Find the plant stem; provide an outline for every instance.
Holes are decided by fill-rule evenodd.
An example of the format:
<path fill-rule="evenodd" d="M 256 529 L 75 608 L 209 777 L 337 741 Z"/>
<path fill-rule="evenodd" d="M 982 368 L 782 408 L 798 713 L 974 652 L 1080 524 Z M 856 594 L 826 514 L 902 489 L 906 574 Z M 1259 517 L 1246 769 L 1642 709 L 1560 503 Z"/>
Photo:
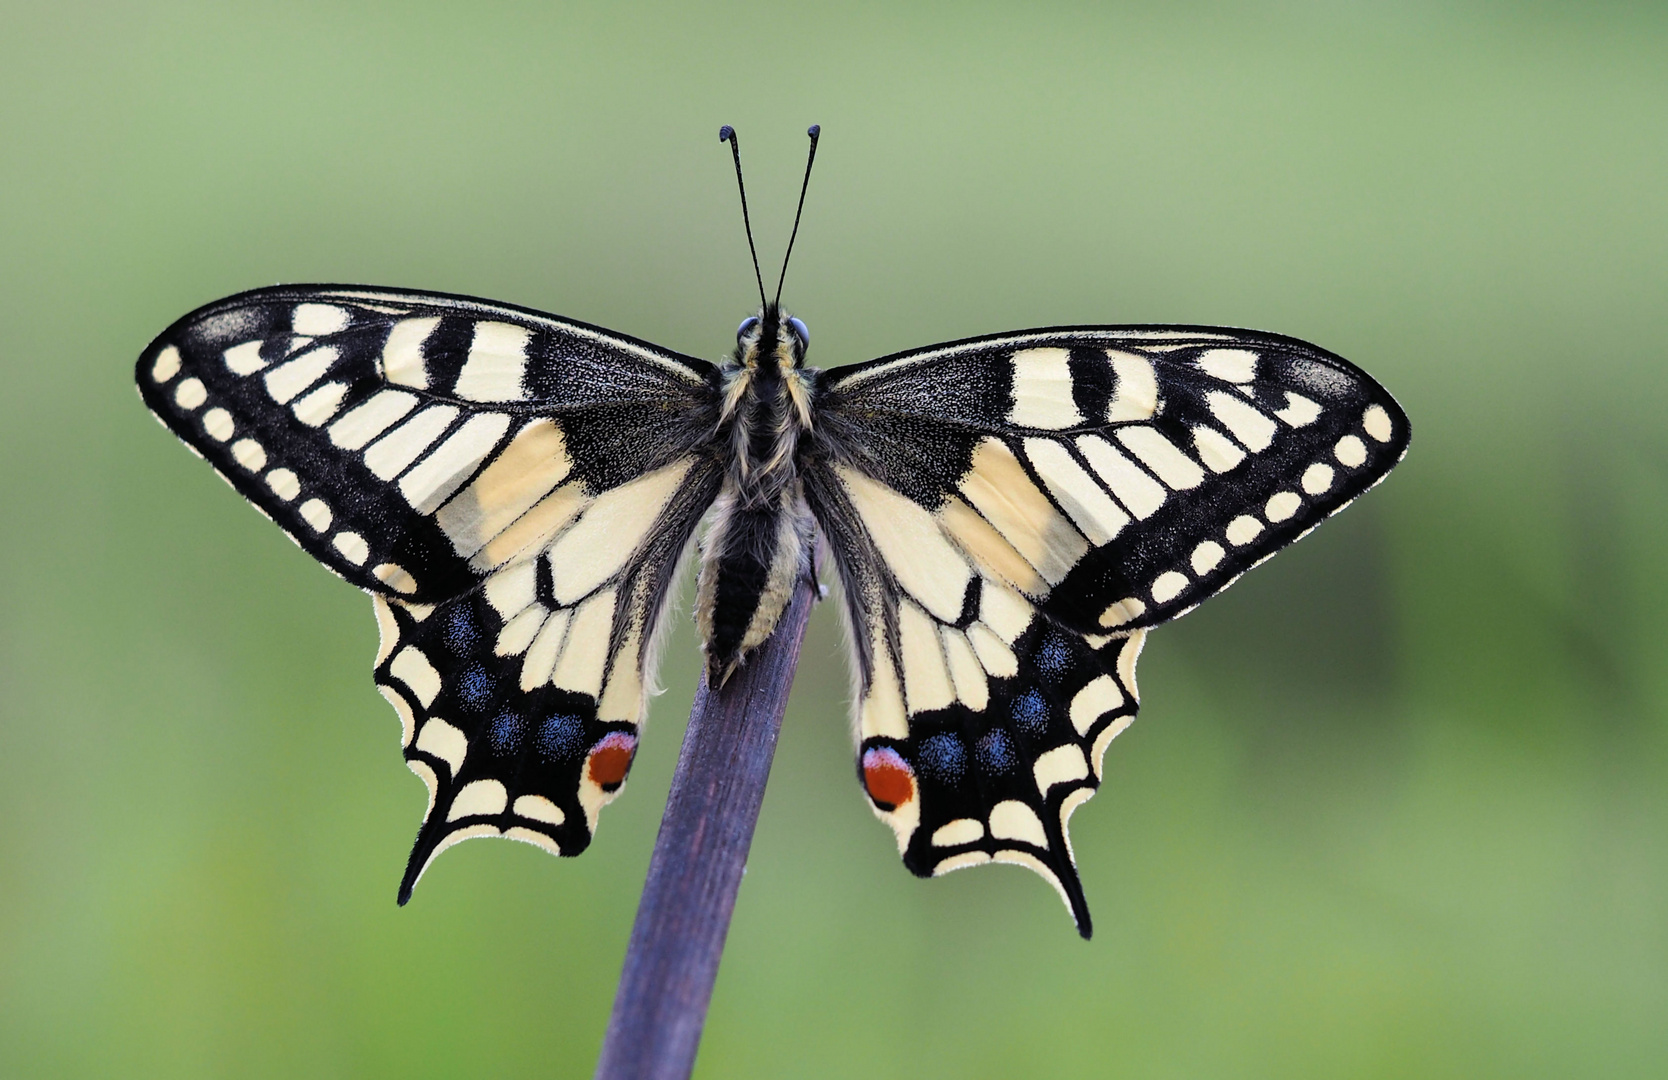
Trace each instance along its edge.
<path fill-rule="evenodd" d="M 702 673 L 626 954 L 622 974 L 595 1076 L 599 1080 L 685 1080 L 691 1072 L 814 597 L 814 582 L 802 581 L 772 635 L 722 687 L 713 691 Z"/>

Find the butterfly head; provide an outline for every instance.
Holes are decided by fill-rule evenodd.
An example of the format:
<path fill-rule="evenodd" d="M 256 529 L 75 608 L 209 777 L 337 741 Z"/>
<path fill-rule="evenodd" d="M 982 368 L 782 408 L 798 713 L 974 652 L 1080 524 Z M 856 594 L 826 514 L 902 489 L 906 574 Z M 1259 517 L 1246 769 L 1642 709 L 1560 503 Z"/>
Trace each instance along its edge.
<path fill-rule="evenodd" d="M 762 364 L 769 364 L 781 372 L 802 367 L 809 341 L 809 332 L 804 322 L 782 310 L 774 303 L 762 308 L 759 313 L 744 320 L 737 329 L 736 364 L 756 372 Z"/>

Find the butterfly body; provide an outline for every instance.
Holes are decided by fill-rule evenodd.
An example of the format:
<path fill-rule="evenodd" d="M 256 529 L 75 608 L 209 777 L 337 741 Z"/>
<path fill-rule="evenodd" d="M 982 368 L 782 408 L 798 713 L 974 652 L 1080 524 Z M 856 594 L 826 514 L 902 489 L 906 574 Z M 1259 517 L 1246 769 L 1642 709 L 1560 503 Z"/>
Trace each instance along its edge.
<path fill-rule="evenodd" d="M 808 334 L 770 303 L 742 328 L 733 356 L 716 365 L 580 322 L 490 301 L 431 293 L 320 284 L 259 289 L 210 304 L 171 325 L 140 356 L 135 377 L 150 410 L 311 555 L 371 596 L 381 635 L 373 678 L 402 720 L 402 754 L 430 797 L 400 888 L 401 903 L 440 850 L 471 836 L 505 836 L 573 856 L 590 845 L 601 808 L 620 792 L 634 757 L 682 564 L 699 548 L 695 612 L 713 680 L 723 680 L 772 630 L 819 541 L 825 542 L 850 645 L 858 778 L 874 812 L 893 829 L 906 867 L 925 877 L 992 861 L 1026 865 L 1057 888 L 1086 937 L 1090 921 L 1065 826 L 1099 786 L 1105 749 L 1137 714 L 1136 663 L 1148 629 L 1185 613 L 1379 482 L 1408 448 L 1408 420 L 1385 389 L 1347 361 L 1291 337 L 1215 327 L 1056 327 L 969 339 L 821 372 L 804 366 Z"/>
<path fill-rule="evenodd" d="M 773 304 L 743 323 L 734 357 L 718 369 L 719 415 L 713 445 L 720 457 L 724 479 L 704 541 L 697 599 L 697 616 L 713 677 L 721 684 L 771 632 L 790 599 L 794 583 L 809 572 L 816 527 L 800 483 L 801 453 L 810 448 L 813 383 L 802 364 L 808 342 Z"/>

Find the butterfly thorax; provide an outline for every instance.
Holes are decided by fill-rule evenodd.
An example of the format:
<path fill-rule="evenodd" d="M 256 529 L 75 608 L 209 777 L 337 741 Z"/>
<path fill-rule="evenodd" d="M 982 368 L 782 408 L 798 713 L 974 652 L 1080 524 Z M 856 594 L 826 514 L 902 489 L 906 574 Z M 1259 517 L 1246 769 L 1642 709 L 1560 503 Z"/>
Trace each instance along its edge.
<path fill-rule="evenodd" d="M 799 482 L 797 460 L 800 437 L 812 428 L 811 387 L 802 365 L 806 342 L 776 307 L 769 306 L 743 325 L 733 357 L 720 367 L 720 416 L 715 444 L 724 464 L 724 481 L 702 542 L 697 614 L 713 678 L 723 680 L 770 635 L 800 576 L 807 573 L 815 526 Z"/>

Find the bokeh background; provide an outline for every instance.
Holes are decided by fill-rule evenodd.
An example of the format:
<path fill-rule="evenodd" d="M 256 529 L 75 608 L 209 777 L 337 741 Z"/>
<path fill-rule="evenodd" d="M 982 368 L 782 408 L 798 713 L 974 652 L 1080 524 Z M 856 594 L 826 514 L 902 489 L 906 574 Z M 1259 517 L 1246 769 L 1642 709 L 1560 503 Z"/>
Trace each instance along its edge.
<path fill-rule="evenodd" d="M 767 276 L 786 239 L 809 122 L 825 135 L 787 294 L 825 367 L 944 339 L 1051 323 L 1181 322 L 1247 325 L 1304 337 L 1354 359 L 1397 393 L 1416 425 L 1411 457 L 1371 496 L 1198 612 L 1152 636 L 1142 665 L 1143 717 L 1108 755 L 1108 784 L 1073 823 L 1098 935 L 1080 942 L 1051 890 L 1017 867 L 914 880 L 854 783 L 833 613 L 816 616 L 697 1066 L 701 1077 L 1639 1077 L 1668 1075 L 1668 374 L 1668 10 L 1659 4 L 882 4 L 644 4 L 12 3 L 0 4 L 0 1074 L 8 1077 L 589 1076 L 693 690 L 695 639 L 682 627 L 635 774 L 585 858 L 559 861 L 522 844 L 468 843 L 439 859 L 407 910 L 393 896 L 425 794 L 398 758 L 396 719 L 370 684 L 375 631 L 366 599 L 314 565 L 144 414 L 130 384 L 133 357 L 170 320 L 211 298 L 274 281 L 357 281 L 477 294 L 555 311 L 714 358 L 755 301 L 721 122 L 740 129 Z"/>

